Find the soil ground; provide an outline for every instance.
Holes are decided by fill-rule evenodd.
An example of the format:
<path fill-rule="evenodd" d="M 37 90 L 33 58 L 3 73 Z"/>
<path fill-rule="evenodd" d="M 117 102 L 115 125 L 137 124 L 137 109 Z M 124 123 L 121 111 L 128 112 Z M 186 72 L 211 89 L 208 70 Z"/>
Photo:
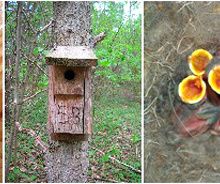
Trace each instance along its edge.
<path fill-rule="evenodd" d="M 187 67 L 187 58 L 190 53 L 199 48 L 203 48 L 212 51 L 219 47 L 219 39 L 217 35 L 220 33 L 220 16 L 219 12 L 220 8 L 220 3 L 200 2 L 145 2 L 144 10 L 145 14 L 145 74 L 145 135 L 144 139 L 145 143 L 144 147 L 145 169 L 144 178 L 145 182 L 220 182 L 220 137 L 211 135 L 207 133 L 194 137 L 184 138 L 179 135 L 172 121 L 175 108 L 182 103 L 179 99 L 177 93 L 177 88 L 180 81 L 190 73 Z M 187 106 L 189 110 L 199 106 L 199 104 L 195 106 Z"/>

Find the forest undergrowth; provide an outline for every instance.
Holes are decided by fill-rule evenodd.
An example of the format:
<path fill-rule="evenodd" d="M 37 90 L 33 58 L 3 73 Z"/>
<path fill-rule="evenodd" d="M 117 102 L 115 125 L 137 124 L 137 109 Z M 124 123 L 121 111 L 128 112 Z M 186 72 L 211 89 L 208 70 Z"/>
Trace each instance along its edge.
<path fill-rule="evenodd" d="M 141 144 L 140 109 L 140 96 L 136 95 L 124 86 L 113 90 L 106 95 L 99 96 L 95 95 L 94 102 L 94 111 L 93 134 L 90 139 L 89 157 L 90 165 L 88 182 L 141 182 L 141 176 L 140 172 L 141 168 Z M 17 161 L 16 166 L 11 165 L 10 169 L 9 182 L 46 182 L 46 177 L 43 153 L 41 151 L 35 144 L 35 139 L 22 132 L 18 134 L 19 143 L 17 151 Z M 34 130 L 46 144 L 48 140 L 48 137 L 46 129 L 47 113 L 47 92 L 45 92 L 40 94 L 28 103 L 21 116 L 22 128 L 26 128 Z M 7 136 L 5 140 L 9 140 Z"/>

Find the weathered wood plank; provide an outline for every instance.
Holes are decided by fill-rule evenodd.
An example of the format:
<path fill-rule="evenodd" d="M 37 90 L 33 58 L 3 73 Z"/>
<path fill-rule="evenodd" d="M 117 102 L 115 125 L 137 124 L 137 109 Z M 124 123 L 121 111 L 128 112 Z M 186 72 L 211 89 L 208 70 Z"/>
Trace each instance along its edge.
<path fill-rule="evenodd" d="M 91 115 L 92 109 L 92 83 L 91 79 L 92 81 L 91 71 L 91 67 L 88 67 L 86 71 L 85 80 L 85 102 L 84 119 L 84 134 L 92 134 L 92 113 Z"/>
<path fill-rule="evenodd" d="M 91 48 L 86 46 L 58 46 L 50 51 L 47 55 L 46 58 L 46 63 L 49 65 L 55 65 L 74 66 L 84 66 L 82 67 L 91 66 L 96 66 L 97 62 L 97 58 Z"/>
<path fill-rule="evenodd" d="M 63 134 L 61 133 L 70 134 L 84 134 L 84 125 L 85 119 L 84 121 L 85 99 L 84 88 L 85 82 L 85 68 L 69 68 L 75 72 L 75 76 L 74 79 L 70 80 L 65 79 L 63 75 L 65 71 L 70 69 L 64 66 L 49 66 L 49 119 L 49 126 L 48 131 L 52 134 Z"/>
<path fill-rule="evenodd" d="M 52 79 L 55 85 L 54 86 L 54 94 L 60 94 L 80 96 L 84 96 L 84 87 L 85 69 L 86 71 L 85 67 L 73 67 L 59 66 L 55 66 L 53 67 L 54 71 L 54 74 Z"/>

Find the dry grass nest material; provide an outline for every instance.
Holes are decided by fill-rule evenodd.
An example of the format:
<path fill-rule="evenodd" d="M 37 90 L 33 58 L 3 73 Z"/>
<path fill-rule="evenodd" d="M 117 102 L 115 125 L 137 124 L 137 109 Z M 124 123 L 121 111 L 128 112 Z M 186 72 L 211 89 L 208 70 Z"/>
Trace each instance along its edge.
<path fill-rule="evenodd" d="M 180 138 L 174 134 L 168 132 L 173 131 L 174 127 L 171 123 L 171 114 L 175 113 L 175 108 L 182 103 L 178 95 L 178 84 L 186 77 L 191 74 L 187 61 L 189 55 L 198 48 L 202 48 L 212 53 L 219 47 L 220 23 L 220 2 L 145 2 L 144 11 L 144 22 L 145 26 L 144 39 L 144 55 L 145 61 L 144 69 L 145 105 L 144 109 L 145 119 L 145 182 L 172 182 L 207 181 L 201 175 L 205 175 L 202 168 L 206 162 L 204 155 L 208 157 L 205 146 L 201 147 L 200 141 L 208 140 L 206 135 L 200 137 L 197 141 L 197 143 L 188 141 L 188 145 L 193 143 L 194 147 L 193 150 L 186 150 L 187 147 L 176 150 Z M 181 152 L 181 160 L 178 152 L 184 148 L 186 153 L 190 154 L 191 158 L 185 157 Z M 212 147 L 212 154 L 215 154 L 215 150 L 219 152 L 218 147 Z M 212 173 L 207 170 L 207 177 L 211 178 Z M 192 109 L 200 104 L 198 104 L 187 106 Z M 195 152 L 202 154 L 200 155 L 191 155 Z M 209 160 L 208 164 L 213 162 Z M 198 165 L 197 170 L 194 168 Z M 195 163 L 192 165 L 189 163 Z"/>
<path fill-rule="evenodd" d="M 175 105 L 181 103 L 177 94 L 177 87 L 180 81 L 190 73 L 187 62 L 188 58 L 187 57 L 197 48 L 202 48 L 213 52 L 219 47 L 220 23 L 220 3 L 216 2 L 145 2 L 144 11 L 145 9 L 145 43 L 144 41 L 145 48 L 144 52 L 145 58 L 145 73 L 144 71 L 145 79 L 145 123 L 149 122 L 156 118 L 159 122 L 161 116 L 169 116 L 169 114 L 172 110 L 172 104 Z"/>

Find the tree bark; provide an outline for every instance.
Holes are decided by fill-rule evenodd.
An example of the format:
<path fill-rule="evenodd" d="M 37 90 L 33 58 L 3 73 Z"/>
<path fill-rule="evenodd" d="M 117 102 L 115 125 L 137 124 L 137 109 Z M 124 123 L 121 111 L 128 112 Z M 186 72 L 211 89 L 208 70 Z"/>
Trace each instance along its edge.
<path fill-rule="evenodd" d="M 5 175 L 6 181 L 7 183 L 8 172 L 9 174 L 9 169 L 12 157 L 12 153 L 13 145 L 14 143 L 14 166 L 16 166 L 16 157 L 17 139 L 17 135 L 16 122 L 19 122 L 20 109 L 19 102 L 20 98 L 19 93 L 20 92 L 19 87 L 19 64 L 21 56 L 21 35 L 22 27 L 21 23 L 22 7 L 22 2 L 18 2 L 17 14 L 16 19 L 16 55 L 15 60 L 14 79 L 15 81 L 14 94 L 13 121 L 13 125 L 11 130 L 10 141 L 8 149 L 8 156 L 5 168 Z"/>
<path fill-rule="evenodd" d="M 0 143 L 1 149 L 2 147 L 2 97 L 3 93 L 1 92 L 3 92 L 2 81 L 2 10 L 3 10 L 2 8 L 3 2 L 0 2 L 0 11 L 1 9 L 0 16 L 0 27 L 1 25 L 0 32 L 0 80 L 1 78 L 0 85 Z M 2 149 L 0 151 L 0 183 L 2 183 Z"/>
<path fill-rule="evenodd" d="M 50 144 L 49 151 L 46 155 L 45 160 L 47 175 L 48 182 L 53 183 L 51 182 L 62 183 L 67 182 L 72 183 L 77 182 L 84 183 L 87 181 L 88 161 L 88 141 L 80 141 L 70 142 L 54 141 L 50 140 Z M 54 2 L 54 20 L 55 22 L 53 32 L 53 39 L 54 45 L 65 46 L 89 46 L 91 43 L 91 38 L 90 31 L 91 23 L 90 2 L 72 2 Z M 49 65 L 49 76 L 51 71 Z"/>

